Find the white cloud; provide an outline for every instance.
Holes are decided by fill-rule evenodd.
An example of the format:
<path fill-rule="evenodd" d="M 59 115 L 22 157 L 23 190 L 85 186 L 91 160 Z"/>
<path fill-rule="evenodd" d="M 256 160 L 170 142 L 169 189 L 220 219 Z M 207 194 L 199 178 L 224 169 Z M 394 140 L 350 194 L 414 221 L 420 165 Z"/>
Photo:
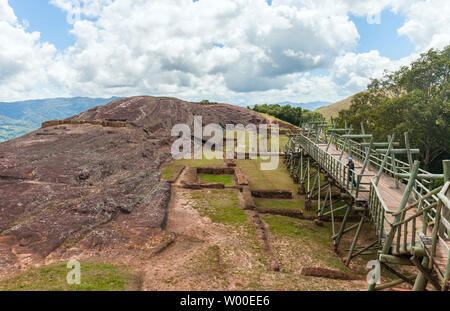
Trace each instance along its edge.
<path fill-rule="evenodd" d="M 99 17 L 102 13 L 103 9 L 109 5 L 114 1 L 112 0 L 50 0 L 50 3 L 70 13 L 71 16 L 79 15 L 83 15 L 90 18 L 94 18 Z"/>
<path fill-rule="evenodd" d="M 405 14 L 407 21 L 398 33 L 407 36 L 420 48 L 449 44 L 447 14 L 435 19 L 436 11 L 448 12 L 448 1 L 429 0 L 426 7 L 420 2 L 409 0 L 386 0 L 370 1 L 348 0 L 274 0 L 271 7 L 263 0 L 201 0 L 194 3 L 190 0 L 169 0 L 159 1 L 135 0 L 51 0 L 51 3 L 73 16 L 80 14 L 80 20 L 75 20 L 72 31 L 77 43 L 58 54 L 52 44 L 41 42 L 38 32 L 30 33 L 20 24 L 6 0 L 0 0 L 0 41 L 8 43 L 0 52 L 0 100 L 57 95 L 122 96 L 141 94 L 166 95 L 192 100 L 206 98 L 232 102 L 246 102 L 250 103 L 284 101 L 335 100 L 361 90 L 367 85 L 370 77 L 377 77 L 386 69 L 394 69 L 411 58 L 394 62 L 374 51 L 361 54 L 353 53 L 360 36 L 348 14 L 362 16 L 388 9 Z M 308 74 L 317 69 L 328 74 Z"/>
<path fill-rule="evenodd" d="M 52 65 L 56 50 L 54 46 L 40 41 L 40 34 L 37 32 L 27 32 L 24 26 L 19 23 L 13 11 L 9 6 L 7 0 L 0 0 L 0 40 L 1 44 L 0 53 L 0 99 L 6 99 L 10 100 L 49 95 L 49 93 L 45 90 L 47 82 L 47 67 Z"/>
<path fill-rule="evenodd" d="M 397 31 L 401 35 L 405 35 L 416 45 L 419 50 L 423 50 L 431 48 L 442 48 L 449 44 L 450 44 L 450 1 L 446 0 L 428 0 L 426 1 L 422 1 L 412 4 L 406 11 L 406 23 Z"/>
<path fill-rule="evenodd" d="M 173 91 L 174 95 L 191 93 L 190 88 L 209 89 L 209 94 L 217 93 L 206 81 L 213 79 L 223 82 L 230 92 L 254 92 L 275 89 L 281 90 L 294 81 L 294 74 L 328 66 L 336 56 L 345 51 L 353 49 L 359 37 L 356 28 L 344 12 L 333 15 L 330 8 L 317 7 L 312 3 L 299 6 L 274 2 L 272 8 L 263 0 L 202 0 L 195 3 L 189 0 L 172 0 L 160 2 L 122 0 L 111 2 L 105 1 L 105 7 L 95 10 L 102 13 L 94 20 L 83 20 L 75 23 L 73 32 L 78 38 L 77 43 L 66 52 L 63 62 L 70 66 L 66 71 L 71 78 L 60 82 L 68 90 L 84 90 L 90 94 L 101 90 L 107 93 L 125 92 L 132 93 L 140 90 L 152 93 L 169 89 Z M 53 0 L 55 4 L 72 13 L 73 1 Z M 223 44 L 222 48 L 215 46 L 215 41 Z M 177 87 L 168 88 L 169 84 Z"/>
<path fill-rule="evenodd" d="M 17 19 L 12 8 L 9 6 L 8 1 L 9 0 L 0 0 L 0 21 L 3 21 L 9 23 L 14 23 L 18 20 Z"/>
<path fill-rule="evenodd" d="M 374 50 L 367 53 L 357 54 L 351 52 L 337 58 L 333 67 L 332 76 L 334 82 L 342 88 L 340 89 L 353 93 L 366 87 L 370 81 L 370 78 L 380 78 L 385 70 L 392 70 L 396 69 L 395 64 L 389 58 L 380 56 L 379 51 Z"/>

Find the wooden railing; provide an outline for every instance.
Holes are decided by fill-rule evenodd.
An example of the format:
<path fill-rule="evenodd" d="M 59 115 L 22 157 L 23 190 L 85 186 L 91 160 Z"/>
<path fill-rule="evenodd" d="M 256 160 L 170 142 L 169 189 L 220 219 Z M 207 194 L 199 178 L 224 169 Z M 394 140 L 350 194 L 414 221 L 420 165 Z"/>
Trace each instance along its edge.
<path fill-rule="evenodd" d="M 356 199 L 357 199 L 361 193 L 367 192 L 371 191 L 360 188 L 361 185 L 369 185 L 370 183 L 362 183 L 362 176 L 372 177 L 374 175 L 365 174 L 359 174 L 352 170 L 351 169 L 352 175 L 351 179 L 349 176 L 350 171 L 346 164 L 320 148 L 309 138 L 302 134 L 299 137 L 299 142 L 302 148 L 346 191 Z"/>
<path fill-rule="evenodd" d="M 376 233 L 380 244 L 383 244 L 386 237 L 388 233 L 392 229 L 393 225 L 387 218 L 387 214 L 392 214 L 393 212 L 389 210 L 382 197 L 379 192 L 374 180 L 372 178 L 371 183 L 368 208 L 369 206 L 369 214 L 373 223 L 375 227 Z M 390 227 L 386 228 L 386 223 Z"/>
<path fill-rule="evenodd" d="M 411 190 L 415 202 L 398 211 L 391 211 L 385 203 L 376 183 L 376 176 L 370 175 L 362 175 L 354 172 L 353 175 L 357 182 L 357 187 L 354 187 L 353 180 L 348 179 L 348 167 L 340 160 L 318 146 L 332 143 L 340 152 L 344 151 L 362 161 L 366 160 L 367 146 L 337 134 L 330 135 L 325 131 L 319 131 L 310 128 L 298 134 L 296 138 L 301 148 L 313 158 L 342 188 L 347 190 L 354 198 L 358 200 L 358 194 L 364 191 L 360 189 L 362 177 L 371 176 L 368 205 L 369 215 L 375 228 L 376 234 L 383 249 L 394 255 L 401 255 L 412 254 L 419 244 L 417 232 L 432 241 L 430 258 L 434 258 L 438 243 L 444 247 L 444 251 L 450 252 L 448 245 L 450 229 L 450 182 L 446 182 L 444 186 L 433 189 L 433 178 L 415 178 Z M 395 178 L 400 174 L 410 175 L 412 170 L 409 164 L 395 158 L 378 153 L 372 148 L 367 164 L 378 171 L 383 166 L 382 173 Z M 450 260 L 447 260 L 445 272 L 441 279 L 444 285 L 450 279 Z M 424 170 L 418 168 L 418 175 L 433 175 Z M 398 178 L 400 183 L 406 183 L 410 180 L 405 178 Z M 417 227 L 420 221 L 422 228 Z"/>
<path fill-rule="evenodd" d="M 374 181 L 367 183 L 370 187 L 370 191 L 360 190 L 361 180 L 363 176 L 374 176 L 372 175 L 363 175 L 356 173 L 352 174 L 357 182 L 357 187 L 354 187 L 352 181 L 348 179 L 348 167 L 341 161 L 317 146 L 316 142 L 320 143 L 327 144 L 331 141 L 338 150 L 342 150 L 363 161 L 365 160 L 367 148 L 360 143 L 350 139 L 343 138 L 343 135 L 335 134 L 332 136 L 325 131 L 321 133 L 313 129 L 309 129 L 305 131 L 306 136 L 301 132 L 299 141 L 302 148 L 306 150 L 335 180 L 357 199 L 360 192 L 369 192 L 369 210 L 381 243 L 388 232 L 393 229 L 397 231 L 395 238 L 395 251 L 402 252 L 407 251 L 407 247 L 404 242 L 410 230 L 415 231 L 416 222 L 415 217 L 406 218 L 406 210 L 402 215 L 401 220 L 399 224 L 391 224 L 385 214 L 391 214 L 396 217 L 395 211 L 390 211 L 387 207 L 382 198 Z M 432 191 L 433 181 L 425 179 L 415 179 L 412 191 L 417 203 L 411 206 L 417 207 L 418 212 L 424 219 L 423 233 L 427 234 L 427 227 L 428 223 L 434 223 L 436 218 L 436 208 L 438 199 L 437 195 L 438 193 L 437 189 Z M 410 168 L 409 164 L 388 155 L 383 168 L 382 173 L 394 178 L 396 174 L 410 174 Z M 386 155 L 378 153 L 375 149 L 371 149 L 368 165 L 377 170 L 379 170 Z M 431 173 L 419 168 L 419 174 L 427 175 Z M 399 182 L 405 183 L 409 180 L 400 177 Z M 387 224 L 390 228 L 384 228 Z"/>

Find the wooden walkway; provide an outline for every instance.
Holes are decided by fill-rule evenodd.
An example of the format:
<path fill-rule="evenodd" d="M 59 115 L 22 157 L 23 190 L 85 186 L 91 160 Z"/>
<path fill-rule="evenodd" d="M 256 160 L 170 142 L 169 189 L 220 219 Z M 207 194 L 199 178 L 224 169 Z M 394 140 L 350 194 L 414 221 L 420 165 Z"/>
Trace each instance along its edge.
<path fill-rule="evenodd" d="M 399 183 L 399 188 L 396 188 L 395 178 L 392 177 L 383 173 L 381 176 L 378 186 L 379 192 L 383 200 L 390 211 L 396 212 L 400 205 L 406 187 L 404 183 Z M 375 168 L 368 166 L 363 175 L 373 175 L 371 176 L 363 176 L 361 181 L 365 184 L 369 184 L 371 180 L 378 172 Z M 339 159 L 342 151 L 337 149 L 333 143 L 328 149 L 327 153 L 333 156 L 334 158 Z M 355 172 L 360 175 L 363 165 L 363 160 L 354 157 L 352 158 L 355 165 Z M 390 213 L 386 213 L 385 228 L 390 228 L 394 221 L 394 216 Z M 368 203 L 369 199 L 369 192 L 361 192 L 358 197 L 358 201 L 364 201 Z M 412 208 L 406 214 L 406 218 L 413 216 L 417 213 L 417 208 Z M 407 230 L 408 234 L 407 239 L 407 243 L 410 245 L 413 241 L 412 230 Z M 419 217 L 416 222 L 416 230 L 418 231 L 422 230 L 422 221 Z M 345 151 L 342 158 L 342 162 L 347 162 L 347 159 L 351 156 Z M 316 144 L 317 147 L 325 151 L 326 151 L 327 146 L 322 144 Z M 397 233 L 393 241 L 391 249 L 395 249 L 397 241 Z M 369 190 L 369 186 L 365 185 L 361 185 L 361 190 Z M 411 195 L 408 202 L 410 204 L 414 202 L 412 195 Z"/>
<path fill-rule="evenodd" d="M 414 149 L 410 149 L 406 132 L 405 137 L 407 149 L 390 149 L 394 143 L 393 138 L 387 143 L 373 143 L 373 135 L 322 135 L 324 131 L 306 131 L 306 135 L 300 130 L 296 136 L 292 136 L 286 148 L 287 162 L 294 177 L 298 178 L 298 172 L 304 190 L 306 180 L 308 199 L 318 198 L 319 204 L 319 215 L 332 214 L 336 211 L 331 203 L 327 205 L 327 199 L 334 184 L 353 198 L 351 203 L 346 203 L 346 212 L 338 234 L 333 224 L 333 239 L 337 248 L 343 234 L 352 230 L 357 229 L 347 257 L 346 264 L 354 257 L 373 247 L 382 247 L 379 259 L 383 263 L 413 264 L 428 278 L 433 278 L 417 258 L 428 257 L 439 279 L 432 282 L 435 288 L 445 290 L 450 278 L 450 263 L 449 259 L 450 243 L 450 183 L 448 177 L 450 170 L 450 161 L 444 161 L 444 174 L 432 174 L 419 169 L 419 161 L 413 163 L 411 155 Z M 373 223 L 378 240 L 364 246 L 359 246 L 355 250 L 362 225 L 367 219 Z M 323 187 L 329 187 L 323 206 L 320 201 L 322 183 L 316 169 L 317 165 L 332 178 L 324 181 Z M 346 226 L 347 216 L 354 210 L 362 212 L 359 224 Z M 355 165 L 354 174 L 355 184 L 349 180 L 349 169 L 347 165 L 351 153 Z M 409 164 L 396 159 L 394 154 L 405 152 L 409 154 Z M 445 185 L 432 190 L 432 180 L 444 178 Z M 348 138 L 364 139 L 371 138 L 371 143 L 359 143 Z M 423 276 L 418 276 L 415 284 L 423 290 Z M 389 145 L 388 149 L 369 149 L 363 146 L 385 146 Z M 402 282 L 408 279 L 404 276 L 398 281 Z M 302 159 L 305 155 L 309 156 L 306 162 Z M 347 131 L 347 129 L 333 129 L 337 131 Z M 403 201 L 405 195 L 409 195 L 407 201 Z M 310 189 L 311 178 L 315 179 Z M 392 176 L 397 176 L 404 179 L 399 180 Z M 321 128 L 326 128 L 327 124 L 322 124 Z M 299 165 L 295 167 L 297 158 Z M 312 176 L 310 157 L 312 161 Z M 367 166 L 362 170 L 366 161 Z M 381 167 L 382 173 L 378 176 Z M 408 186 L 403 182 L 408 181 Z M 383 154 L 387 152 L 391 155 Z"/>
<path fill-rule="evenodd" d="M 395 211 L 398 207 L 403 195 L 405 189 L 405 185 L 400 182 L 398 190 L 395 186 L 395 180 L 394 178 L 383 173 L 381 177 L 379 182 L 378 187 L 382 195 L 384 201 L 390 210 Z M 365 169 L 365 175 L 373 175 L 371 176 L 362 176 L 362 183 L 369 184 L 372 177 L 376 175 L 379 172 L 370 166 Z M 337 150 L 335 146 L 332 143 L 329 148 L 327 153 L 333 156 L 334 158 L 339 159 L 342 150 Z M 363 160 L 353 157 L 353 160 L 355 164 L 355 172 L 360 175 L 363 164 Z M 358 197 L 359 201 L 361 199 L 369 200 L 369 192 L 362 192 Z M 351 156 L 345 151 L 341 161 L 347 163 L 347 159 Z M 326 152 L 327 146 L 317 144 L 318 147 Z M 365 186 L 363 185 L 361 189 L 364 190 L 369 190 L 369 186 Z"/>

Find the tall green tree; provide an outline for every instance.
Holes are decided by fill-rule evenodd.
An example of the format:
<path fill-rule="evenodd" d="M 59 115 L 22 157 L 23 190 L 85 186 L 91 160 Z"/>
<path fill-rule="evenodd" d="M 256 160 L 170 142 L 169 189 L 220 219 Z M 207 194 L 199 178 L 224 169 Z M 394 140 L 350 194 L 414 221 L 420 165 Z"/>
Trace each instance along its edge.
<path fill-rule="evenodd" d="M 387 135 L 395 133 L 397 137 L 402 137 L 404 132 L 409 132 L 411 145 L 420 149 L 419 159 L 426 170 L 438 167 L 442 158 L 450 156 L 450 84 L 449 80 L 450 74 L 450 45 L 442 50 L 436 50 L 432 49 L 422 55 L 409 66 L 402 67 L 397 72 L 386 72 L 381 79 L 374 79 L 368 86 L 368 90 L 355 96 L 352 101 L 352 105 L 348 110 L 340 112 L 339 121 L 342 125 L 345 119 L 357 130 L 362 121 L 367 131 L 374 133 L 376 139 L 386 141 Z"/>
<path fill-rule="evenodd" d="M 252 109 L 255 111 L 273 116 L 279 119 L 290 123 L 296 125 L 309 121 L 319 119 L 321 116 L 321 114 L 316 112 L 312 112 L 308 110 L 304 109 L 300 107 L 293 107 L 290 105 L 284 105 L 282 106 L 278 104 L 273 104 L 271 105 L 265 104 L 261 105 L 255 105 Z"/>

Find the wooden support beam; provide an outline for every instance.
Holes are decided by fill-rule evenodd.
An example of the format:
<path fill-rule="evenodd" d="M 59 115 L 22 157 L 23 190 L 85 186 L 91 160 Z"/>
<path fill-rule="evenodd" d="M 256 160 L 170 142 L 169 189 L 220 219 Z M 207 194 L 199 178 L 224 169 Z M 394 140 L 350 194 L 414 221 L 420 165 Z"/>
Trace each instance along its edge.
<path fill-rule="evenodd" d="M 444 180 L 444 174 L 418 174 L 416 178 L 418 179 L 429 180 Z M 403 179 L 409 179 L 411 176 L 411 174 L 399 173 L 398 173 L 394 175 L 396 179 L 397 178 Z"/>
<path fill-rule="evenodd" d="M 378 240 L 377 240 L 362 248 L 353 254 L 352 253 L 352 258 L 353 258 L 361 254 L 370 249 L 376 245 L 378 244 Z"/>
<path fill-rule="evenodd" d="M 339 232 L 334 239 L 334 245 L 335 249 L 337 249 L 340 243 L 341 238 L 344 233 L 346 224 L 347 224 L 347 221 L 352 209 L 353 209 L 353 202 L 350 206 L 349 204 L 348 207 L 344 216 L 343 220 L 341 224 L 341 227 Z"/>
<path fill-rule="evenodd" d="M 389 142 L 374 142 L 373 145 L 373 147 L 387 147 L 389 146 Z M 370 145 L 370 143 L 361 143 L 360 146 L 365 147 L 369 147 Z M 393 146 L 395 147 L 400 145 L 400 143 L 398 142 L 393 142 Z"/>
<path fill-rule="evenodd" d="M 366 135 L 364 124 L 364 122 L 361 122 L 361 131 L 362 135 Z M 364 139 L 363 137 L 363 142 L 365 143 L 367 142 L 365 137 Z M 373 139 L 373 136 L 372 137 Z"/>
<path fill-rule="evenodd" d="M 415 283 L 413 289 L 413 291 L 425 291 L 426 288 L 428 283 L 428 279 L 419 269 L 419 272 L 416 278 Z M 424 256 L 421 264 L 423 267 L 427 267 L 429 263 L 429 258 Z M 413 258 L 415 258 L 414 255 Z"/>
<path fill-rule="evenodd" d="M 331 127 L 334 125 L 330 124 L 318 124 L 320 125 L 317 125 L 315 126 L 320 128 L 321 127 Z"/>
<path fill-rule="evenodd" d="M 348 135 L 344 135 L 340 136 L 343 138 L 347 138 L 362 139 L 371 138 L 374 136 L 370 134 L 370 135 L 353 134 L 346 134 Z"/>
<path fill-rule="evenodd" d="M 406 132 L 404 133 L 405 141 L 405 145 L 407 152 L 407 154 L 408 162 L 411 169 L 413 165 L 413 160 L 410 146 L 409 141 L 409 136 L 408 132 Z"/>
<path fill-rule="evenodd" d="M 398 279 L 391 282 L 387 283 L 386 283 L 382 285 L 375 287 L 373 290 L 377 291 L 386 289 L 399 285 L 406 282 L 402 279 Z M 414 278 L 412 277 L 409 279 L 413 280 Z"/>
<path fill-rule="evenodd" d="M 414 281 L 416 277 L 417 276 L 411 277 L 407 277 L 400 273 L 395 270 L 385 263 L 381 263 L 382 267 L 384 268 L 391 273 L 395 275 L 409 284 L 413 286 L 414 286 Z"/>
<path fill-rule="evenodd" d="M 326 131 L 331 132 L 348 132 L 349 128 L 336 128 L 332 129 L 329 129 Z"/>
<path fill-rule="evenodd" d="M 428 279 L 428 280 L 433 286 L 437 290 L 441 290 L 441 287 L 438 281 L 434 278 L 432 276 L 430 271 L 420 263 L 419 259 L 415 257 L 412 257 L 411 260 L 424 277 Z"/>
<path fill-rule="evenodd" d="M 365 221 L 365 216 L 363 215 L 359 224 L 356 232 L 349 252 L 345 263 L 346 266 L 349 266 L 350 262 L 353 257 L 352 255 L 357 243 L 363 225 Z"/>
<path fill-rule="evenodd" d="M 339 161 L 342 161 L 342 158 L 345 151 L 347 145 L 349 145 L 349 139 L 347 138 L 346 137 L 344 145 L 341 152 L 339 159 Z M 351 125 L 350 128 L 347 134 L 347 135 L 351 135 L 349 134 L 351 133 L 353 129 Z M 350 149 L 351 151 L 351 148 Z"/>
<path fill-rule="evenodd" d="M 450 181 L 450 160 L 444 160 L 443 163 L 443 168 L 444 182 L 446 182 Z"/>
<path fill-rule="evenodd" d="M 404 265 L 412 265 L 411 261 L 409 259 L 401 257 L 390 255 L 384 254 L 380 254 L 379 257 L 379 261 L 383 263 L 397 264 Z"/>
<path fill-rule="evenodd" d="M 385 166 L 388 159 L 389 154 L 392 149 L 392 145 L 395 138 L 395 134 L 393 134 L 390 139 L 388 148 L 379 170 L 376 180 L 375 184 L 378 186 L 379 181 L 383 172 L 384 166 Z"/>
<path fill-rule="evenodd" d="M 392 154 L 407 154 L 407 149 L 391 149 L 389 153 Z M 379 154 L 384 154 L 389 150 L 387 149 L 376 149 L 376 152 Z M 410 149 L 411 154 L 418 154 L 420 153 L 420 149 Z"/>
<path fill-rule="evenodd" d="M 373 136 L 372 138 L 368 148 L 366 148 L 366 155 L 365 160 L 363 164 L 363 166 L 360 172 L 360 175 L 364 175 L 366 169 L 368 165 L 369 165 L 371 152 L 373 144 Z"/>

